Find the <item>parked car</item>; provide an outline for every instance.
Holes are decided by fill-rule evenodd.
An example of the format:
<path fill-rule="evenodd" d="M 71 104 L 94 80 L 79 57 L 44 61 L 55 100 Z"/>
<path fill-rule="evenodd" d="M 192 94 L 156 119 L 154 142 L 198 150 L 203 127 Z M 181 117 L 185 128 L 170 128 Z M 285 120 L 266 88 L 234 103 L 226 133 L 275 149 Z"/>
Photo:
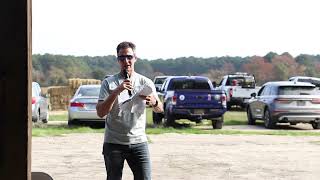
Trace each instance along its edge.
<path fill-rule="evenodd" d="M 301 82 L 283 81 L 279 81 L 277 82 L 269 82 L 263 85 L 257 94 L 253 93 L 248 105 L 247 110 L 248 124 L 254 125 L 256 120 L 263 120 L 265 127 L 271 129 L 275 127 L 277 123 L 290 123 L 291 125 L 295 125 L 298 123 L 310 123 L 314 129 L 320 129 L 320 96 L 318 91 L 315 85 L 308 83 Z"/>
<path fill-rule="evenodd" d="M 160 124 L 163 117 L 165 126 L 173 126 L 176 119 L 187 119 L 193 121 L 197 123 L 204 119 L 208 119 L 212 120 L 212 127 L 215 129 L 221 129 L 223 124 L 224 118 L 224 114 L 226 111 L 226 96 L 223 90 L 214 90 L 213 86 L 211 82 L 207 77 L 199 76 L 172 76 L 168 77 L 163 85 L 161 90 L 158 94 L 160 99 L 164 105 L 164 113 L 153 113 L 153 120 L 154 124 Z"/>
<path fill-rule="evenodd" d="M 154 83 L 157 91 L 159 91 L 161 89 L 162 85 L 167 78 L 168 77 L 170 76 L 156 76 L 154 79 Z"/>
<path fill-rule="evenodd" d="M 312 84 L 313 84 L 320 89 L 320 78 L 315 77 L 303 76 L 295 76 L 290 78 L 289 77 L 289 81 L 300 82 L 308 82 Z"/>
<path fill-rule="evenodd" d="M 68 109 L 68 125 L 72 125 L 76 124 L 85 123 L 85 122 L 90 123 L 104 122 L 104 118 L 101 118 L 97 116 L 96 108 L 96 104 L 97 104 L 101 85 L 81 85 L 77 90 L 74 95 L 70 102 Z"/>
<path fill-rule="evenodd" d="M 224 90 L 227 96 L 227 109 L 230 110 L 233 105 L 237 105 L 243 108 L 245 108 L 248 102 L 248 101 L 251 97 L 250 95 L 255 92 L 259 92 L 258 91 L 260 87 L 257 87 L 256 84 L 255 77 L 251 74 L 243 72 L 236 72 L 238 73 L 229 74 L 224 76 L 216 89 Z"/>
<path fill-rule="evenodd" d="M 33 122 L 37 122 L 42 121 L 43 123 L 47 123 L 49 119 L 49 107 L 47 98 L 42 95 L 40 85 L 36 82 L 32 82 L 32 120 Z"/>

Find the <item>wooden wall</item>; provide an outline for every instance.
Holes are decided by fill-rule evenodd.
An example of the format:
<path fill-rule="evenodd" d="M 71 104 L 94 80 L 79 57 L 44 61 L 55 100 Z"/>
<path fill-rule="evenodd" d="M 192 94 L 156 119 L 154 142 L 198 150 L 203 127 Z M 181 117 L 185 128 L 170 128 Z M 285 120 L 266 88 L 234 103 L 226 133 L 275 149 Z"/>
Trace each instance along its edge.
<path fill-rule="evenodd" d="M 0 80 L 0 180 L 31 180 L 31 125 L 31 102 L 30 98 L 31 94 L 31 35 L 31 0 L 2 0 L 0 7 Z"/>

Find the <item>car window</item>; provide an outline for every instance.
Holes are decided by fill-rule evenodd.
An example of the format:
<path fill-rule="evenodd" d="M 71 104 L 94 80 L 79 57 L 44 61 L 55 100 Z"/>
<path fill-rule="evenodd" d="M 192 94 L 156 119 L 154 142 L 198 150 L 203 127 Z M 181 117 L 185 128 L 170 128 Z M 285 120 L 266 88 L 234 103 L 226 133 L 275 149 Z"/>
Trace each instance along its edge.
<path fill-rule="evenodd" d="M 37 86 L 32 86 L 32 97 L 39 96 L 40 94 L 40 93 Z"/>
<path fill-rule="evenodd" d="M 316 86 L 316 87 L 320 88 L 320 81 L 318 80 L 312 80 L 312 82 L 310 82 Z"/>
<path fill-rule="evenodd" d="M 40 85 L 36 82 L 32 82 L 32 94 L 33 98 L 35 96 L 40 96 L 41 90 Z"/>
<path fill-rule="evenodd" d="M 78 93 L 78 96 L 99 96 L 100 88 L 101 87 L 96 87 L 88 88 L 83 87 L 81 88 L 80 89 Z"/>
<path fill-rule="evenodd" d="M 270 95 L 277 95 L 277 91 L 278 93 L 277 89 L 278 90 L 276 86 L 272 86 L 270 89 Z"/>
<path fill-rule="evenodd" d="M 38 94 L 37 93 L 35 88 L 32 88 L 32 97 L 34 97 Z"/>
<path fill-rule="evenodd" d="M 244 79 L 243 77 L 229 77 L 226 83 L 226 85 L 241 85 L 243 83 Z"/>
<path fill-rule="evenodd" d="M 241 86 L 246 87 L 254 87 L 255 85 L 255 80 L 253 76 L 247 76 L 243 78 L 245 79 L 244 80 L 241 85 Z"/>
<path fill-rule="evenodd" d="M 267 96 L 270 95 L 270 86 L 266 86 L 263 91 L 261 95 L 263 96 Z"/>
<path fill-rule="evenodd" d="M 315 87 L 311 86 L 281 86 L 280 88 L 279 86 L 278 94 L 281 95 L 313 95 L 317 94 L 317 91 Z"/>
<path fill-rule="evenodd" d="M 318 87 L 320 87 L 320 81 L 315 79 L 298 79 L 299 82 L 306 82 L 311 83 L 317 86 Z"/>
<path fill-rule="evenodd" d="M 167 77 L 162 77 L 164 78 L 156 78 L 154 83 L 157 84 L 163 84 Z"/>
<path fill-rule="evenodd" d="M 229 77 L 226 83 L 226 85 L 234 85 L 246 87 L 254 87 L 255 85 L 255 80 L 253 76 L 244 76 L 240 77 Z"/>
<path fill-rule="evenodd" d="M 161 86 L 160 91 L 164 91 L 167 83 L 168 81 L 169 80 L 165 80 L 163 84 Z"/>
<path fill-rule="evenodd" d="M 210 90 L 210 87 L 208 81 L 204 79 L 196 79 L 198 80 L 192 79 L 173 79 L 171 83 L 172 83 L 169 90 L 184 89 L 197 89 Z"/>
<path fill-rule="evenodd" d="M 256 95 L 261 96 L 263 91 L 264 91 L 265 87 L 266 86 L 262 86 L 258 92 L 258 94 Z"/>

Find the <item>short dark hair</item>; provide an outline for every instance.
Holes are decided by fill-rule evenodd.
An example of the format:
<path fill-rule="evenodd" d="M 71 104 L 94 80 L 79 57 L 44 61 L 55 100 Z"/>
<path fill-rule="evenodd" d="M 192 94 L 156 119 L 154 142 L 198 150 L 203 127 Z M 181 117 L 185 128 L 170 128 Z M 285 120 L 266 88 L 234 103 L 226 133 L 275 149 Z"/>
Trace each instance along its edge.
<path fill-rule="evenodd" d="M 121 42 L 117 47 L 117 55 L 121 49 L 125 49 L 130 48 L 134 51 L 135 51 L 136 47 L 134 43 L 125 41 L 123 42 Z"/>

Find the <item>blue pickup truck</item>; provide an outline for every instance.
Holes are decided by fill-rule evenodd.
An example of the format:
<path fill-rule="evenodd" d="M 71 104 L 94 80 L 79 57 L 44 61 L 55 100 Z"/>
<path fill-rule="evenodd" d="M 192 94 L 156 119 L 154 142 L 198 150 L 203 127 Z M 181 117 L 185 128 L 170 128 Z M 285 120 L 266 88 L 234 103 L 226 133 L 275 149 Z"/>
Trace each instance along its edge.
<path fill-rule="evenodd" d="M 211 82 L 207 77 L 199 76 L 171 76 L 173 77 L 168 77 L 160 89 L 159 96 L 164 105 L 164 113 L 153 113 L 153 120 L 154 124 L 161 124 L 164 118 L 163 122 L 165 126 L 174 126 L 175 120 L 180 119 L 188 119 L 197 123 L 198 123 L 203 119 L 208 119 L 212 120 L 212 127 L 215 129 L 221 129 L 223 124 L 223 116 L 226 111 L 226 96 L 224 91 L 220 90 L 215 90 Z"/>

